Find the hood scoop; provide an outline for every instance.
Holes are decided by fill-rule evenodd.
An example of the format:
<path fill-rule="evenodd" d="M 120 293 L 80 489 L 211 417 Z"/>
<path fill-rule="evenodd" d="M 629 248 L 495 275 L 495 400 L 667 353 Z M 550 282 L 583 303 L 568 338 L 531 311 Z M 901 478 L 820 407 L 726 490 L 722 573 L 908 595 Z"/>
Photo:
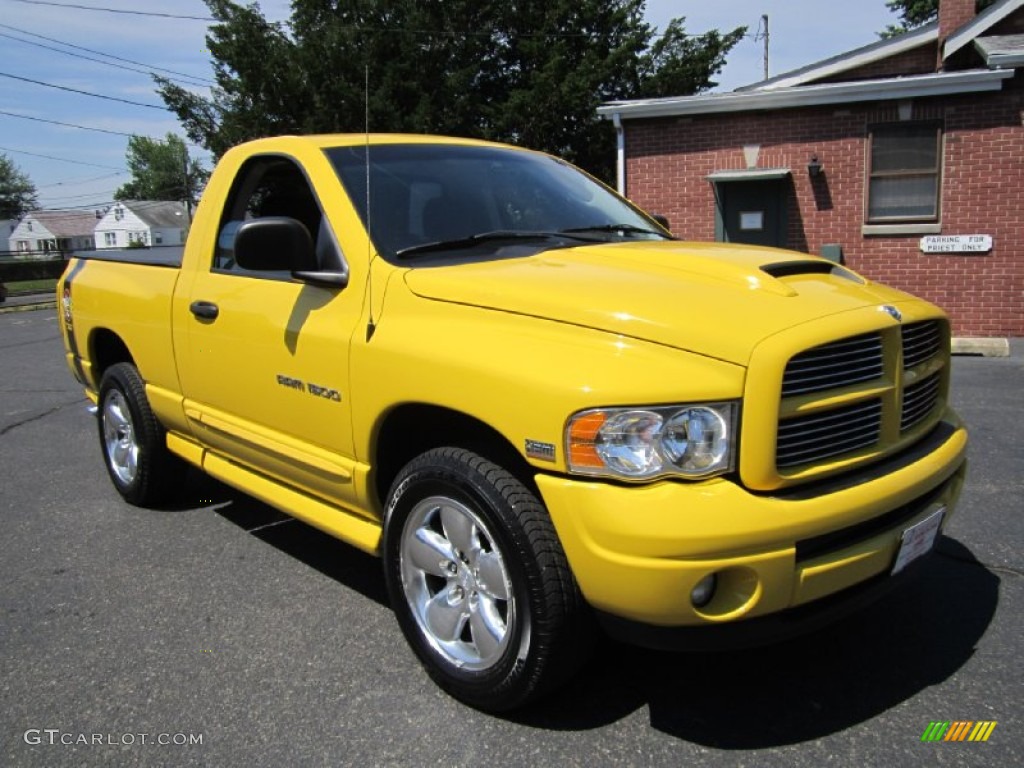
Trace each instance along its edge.
<path fill-rule="evenodd" d="M 792 260 L 768 263 L 760 266 L 759 270 L 772 277 L 780 279 L 788 277 L 796 277 L 808 275 L 830 275 L 848 280 L 860 285 L 866 284 L 864 280 L 854 273 L 837 264 L 831 262 L 815 260 Z"/>

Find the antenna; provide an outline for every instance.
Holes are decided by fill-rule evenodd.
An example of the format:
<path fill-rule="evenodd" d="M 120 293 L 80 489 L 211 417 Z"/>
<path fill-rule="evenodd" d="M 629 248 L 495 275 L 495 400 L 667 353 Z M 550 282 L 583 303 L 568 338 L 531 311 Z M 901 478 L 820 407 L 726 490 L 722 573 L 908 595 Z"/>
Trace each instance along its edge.
<path fill-rule="evenodd" d="M 367 289 L 369 312 L 366 334 L 366 340 L 368 343 L 374 334 L 376 326 L 373 315 L 373 294 L 372 267 L 374 259 L 372 239 L 371 171 L 370 166 L 369 106 L 369 68 L 367 63 L 364 68 L 364 125 L 365 147 L 364 161 L 366 174 L 366 218 L 367 240 Z"/>

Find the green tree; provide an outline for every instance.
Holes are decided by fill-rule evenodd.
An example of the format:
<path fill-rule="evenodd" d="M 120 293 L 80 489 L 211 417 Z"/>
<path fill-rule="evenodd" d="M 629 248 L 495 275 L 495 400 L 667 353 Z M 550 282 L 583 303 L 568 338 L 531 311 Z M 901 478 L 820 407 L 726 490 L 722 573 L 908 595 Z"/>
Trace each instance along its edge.
<path fill-rule="evenodd" d="M 879 34 L 883 37 L 893 37 L 937 19 L 939 0 L 887 0 L 886 6 L 900 17 L 900 23 L 893 25 L 888 25 L 885 31 Z M 976 11 L 979 12 L 992 4 L 996 0 L 976 0 Z"/>
<path fill-rule="evenodd" d="M 230 146 L 255 137 L 287 133 L 362 132 L 366 123 L 375 132 L 439 133 L 500 140 L 554 152 L 606 178 L 611 177 L 614 135 L 609 125 L 598 118 L 594 109 L 604 101 L 623 98 L 686 95 L 710 88 L 730 49 L 742 38 L 745 28 L 693 36 L 686 34 L 682 18 L 674 20 L 661 36 L 642 20 L 645 0 L 512 0 L 502 3 L 482 3 L 477 0 L 294 0 L 288 24 L 268 23 L 256 5 L 242 6 L 227 0 L 205 0 L 216 20 L 207 37 L 217 85 L 208 99 L 157 77 L 162 99 L 178 115 L 190 139 L 219 156 Z"/>
<path fill-rule="evenodd" d="M 19 169 L 13 161 L 5 154 L 0 154 L 0 219 L 13 219 L 21 217 L 24 213 L 38 208 L 36 188 L 27 175 Z"/>
<path fill-rule="evenodd" d="M 113 197 L 117 200 L 172 200 L 196 202 L 209 174 L 198 159 L 189 157 L 185 141 L 174 134 L 168 133 L 165 139 L 161 140 L 140 136 L 129 137 L 126 155 L 126 162 L 133 179 L 116 190 Z"/>

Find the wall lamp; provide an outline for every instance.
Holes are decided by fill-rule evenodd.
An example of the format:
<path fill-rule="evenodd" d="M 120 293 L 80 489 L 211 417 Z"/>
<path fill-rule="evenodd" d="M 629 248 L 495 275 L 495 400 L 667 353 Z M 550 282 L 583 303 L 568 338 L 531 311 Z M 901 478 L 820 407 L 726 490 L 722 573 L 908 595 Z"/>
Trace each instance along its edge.
<path fill-rule="evenodd" d="M 807 166 L 808 173 L 812 178 L 817 177 L 822 173 L 823 167 L 816 154 L 812 154 Z"/>

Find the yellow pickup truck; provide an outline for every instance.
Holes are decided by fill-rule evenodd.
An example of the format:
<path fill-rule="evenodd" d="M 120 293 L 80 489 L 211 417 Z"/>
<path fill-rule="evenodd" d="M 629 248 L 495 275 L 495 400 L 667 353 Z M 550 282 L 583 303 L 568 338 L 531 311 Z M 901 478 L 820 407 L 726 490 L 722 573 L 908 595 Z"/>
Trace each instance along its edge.
<path fill-rule="evenodd" d="M 382 559 L 390 599 L 410 646 L 439 685 L 475 707 L 498 711 L 524 705 L 574 673 L 600 628 L 617 638 L 655 647 L 728 647 L 804 630 L 860 605 L 916 567 L 949 519 L 964 479 L 967 432 L 949 406 L 950 323 L 937 307 L 814 256 L 772 249 L 677 241 L 654 219 L 571 165 L 545 154 L 485 142 L 418 136 L 331 135 L 271 138 L 226 152 L 209 181 L 180 259 L 140 250 L 72 259 L 58 288 L 68 366 L 96 406 L 100 444 L 113 485 L 130 504 L 158 505 L 175 491 L 188 464 Z"/>

